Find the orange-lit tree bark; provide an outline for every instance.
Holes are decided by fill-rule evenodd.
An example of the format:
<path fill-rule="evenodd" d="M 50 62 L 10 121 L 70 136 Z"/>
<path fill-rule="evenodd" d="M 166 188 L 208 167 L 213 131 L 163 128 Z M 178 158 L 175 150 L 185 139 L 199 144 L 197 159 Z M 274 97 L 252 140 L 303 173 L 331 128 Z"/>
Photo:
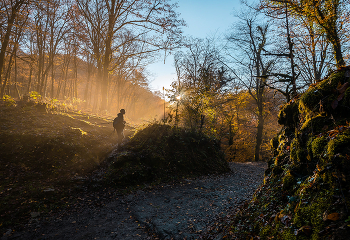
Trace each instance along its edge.
<path fill-rule="evenodd" d="M 58 52 L 58 47 L 70 29 L 68 26 L 69 16 L 70 11 L 65 11 L 65 7 L 70 8 L 57 0 L 55 1 L 49 1 L 35 2 L 34 7 L 33 15 L 34 21 L 34 30 L 36 34 L 36 46 L 38 54 L 38 63 L 37 82 L 36 91 L 42 95 L 46 95 L 47 89 L 47 82 L 49 73 L 54 66 L 54 60 Z M 54 80 L 52 77 L 51 90 L 51 97 L 54 97 Z"/>
<path fill-rule="evenodd" d="M 0 86 L 3 85 L 3 72 L 5 61 L 6 54 L 10 40 L 10 39 L 13 34 L 13 28 L 15 23 L 17 19 L 20 14 L 28 14 L 28 12 L 26 12 L 26 8 L 30 2 L 30 0 L 17 0 L 13 1 L 7 0 L 2 0 L 0 6 L 0 11 L 1 19 L 0 19 L 3 29 L 4 27 L 4 32 L 3 36 L 1 33 L 1 38 L 0 61 Z M 3 91 L 1 91 L 1 98 L 3 95 Z"/>
<path fill-rule="evenodd" d="M 174 10 L 176 5 L 170 4 L 168 0 L 155 0 L 151 1 L 141 0 L 105 0 L 89 1 L 77 0 L 78 8 L 82 18 L 82 22 L 89 30 L 93 29 L 93 33 L 86 32 L 90 37 L 96 60 L 99 62 L 102 76 L 101 83 L 101 101 L 100 110 L 106 110 L 108 103 L 109 75 L 113 67 L 113 60 L 118 53 L 118 49 L 129 42 L 138 42 L 144 44 L 148 44 L 146 50 L 138 53 L 131 53 L 131 55 L 140 54 L 147 52 L 153 52 L 170 49 L 178 42 L 181 32 L 179 28 L 184 24 L 178 17 Z M 125 41 L 121 37 L 124 33 L 132 31 L 133 35 Z M 98 42 L 92 34 L 99 34 Z"/>
<path fill-rule="evenodd" d="M 319 26 L 319 29 L 325 33 L 328 41 L 332 44 L 333 48 L 333 52 L 334 58 L 336 62 L 337 68 L 345 65 L 342 51 L 340 35 L 343 24 L 341 18 L 342 11 L 350 1 L 346 0 L 326 0 L 322 1 L 308 0 L 304 1 L 298 0 L 266 0 L 267 4 L 279 6 L 287 4 L 288 9 L 294 14 L 298 16 L 306 17 L 315 24 Z"/>
<path fill-rule="evenodd" d="M 14 33 L 15 33 L 12 44 L 12 49 L 10 54 L 7 55 L 9 55 L 7 67 L 5 74 L 5 75 L 3 78 L 3 83 L 0 92 L 0 96 L 4 96 L 6 86 L 8 85 L 11 77 L 11 74 L 13 66 L 16 60 L 17 51 L 19 46 L 19 41 L 21 37 L 21 33 L 17 33 L 22 31 L 23 30 L 19 30 L 17 27 Z M 10 94 L 10 89 L 8 89 L 8 94 Z"/>

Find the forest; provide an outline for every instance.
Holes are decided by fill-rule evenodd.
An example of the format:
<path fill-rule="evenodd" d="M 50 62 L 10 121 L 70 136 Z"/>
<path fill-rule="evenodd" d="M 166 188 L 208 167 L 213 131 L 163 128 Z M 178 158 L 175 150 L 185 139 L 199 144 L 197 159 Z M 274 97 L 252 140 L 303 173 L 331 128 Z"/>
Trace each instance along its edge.
<path fill-rule="evenodd" d="M 0 162 L 2 166 L 0 170 L 0 228 L 4 238 L 39 239 L 37 233 L 27 231 L 33 224 L 66 207 L 77 209 L 86 206 L 86 202 L 100 204 L 140 191 L 150 191 L 165 183 L 177 185 L 188 179 L 206 176 L 226 176 L 246 168 L 242 164 L 253 164 L 250 171 L 259 174 L 258 187 L 245 194 L 247 201 L 235 202 L 235 212 L 210 220 L 203 231 L 199 230 L 180 236 L 161 230 L 146 217 L 134 213 L 134 218 L 143 223 L 151 239 L 302 239 L 345 239 L 350 230 L 348 209 L 350 196 L 348 162 L 350 153 L 349 122 L 350 70 L 348 66 L 350 45 L 350 0 L 260 0 L 256 2 L 243 1 L 235 8 L 231 28 L 218 36 L 214 35 L 203 39 L 185 35 L 182 30 L 187 27 L 186 19 L 182 19 L 177 1 L 168 0 L 1 0 L 0 5 Z M 150 86 L 152 75 L 147 68 L 151 63 L 172 58 L 177 76 L 168 88 L 153 90 Z M 117 146 L 117 138 L 111 123 L 121 109 L 126 109 L 125 141 Z M 260 166 L 265 166 L 264 173 L 259 172 Z M 16 236 L 17 227 L 21 233 Z"/>

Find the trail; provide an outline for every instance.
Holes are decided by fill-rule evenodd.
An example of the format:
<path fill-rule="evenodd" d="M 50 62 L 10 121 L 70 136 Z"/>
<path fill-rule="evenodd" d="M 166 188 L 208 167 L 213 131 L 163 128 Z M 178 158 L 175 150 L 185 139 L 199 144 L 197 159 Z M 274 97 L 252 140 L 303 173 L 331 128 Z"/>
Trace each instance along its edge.
<path fill-rule="evenodd" d="M 207 176 L 195 179 L 185 179 L 177 184 L 160 186 L 143 190 L 139 190 L 127 195 L 113 195 L 110 191 L 103 196 L 88 195 L 81 198 L 81 204 L 73 210 L 62 211 L 51 216 L 45 216 L 31 219 L 25 230 L 17 231 L 9 230 L 0 240 L 13 239 L 96 239 L 127 239 L 200 239 L 207 226 L 213 222 L 218 215 L 224 214 L 252 196 L 256 188 L 262 183 L 264 171 L 267 167 L 266 163 L 230 163 L 232 172 L 223 175 L 213 176 Z"/>

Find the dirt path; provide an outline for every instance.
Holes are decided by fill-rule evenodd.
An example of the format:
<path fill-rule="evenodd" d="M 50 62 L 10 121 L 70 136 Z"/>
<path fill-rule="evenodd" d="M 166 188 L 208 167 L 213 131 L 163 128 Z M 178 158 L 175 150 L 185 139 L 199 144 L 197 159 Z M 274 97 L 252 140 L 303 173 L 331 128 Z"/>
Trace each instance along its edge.
<path fill-rule="evenodd" d="M 262 182 L 266 163 L 231 163 L 232 172 L 224 175 L 216 176 L 209 176 L 190 180 L 185 178 L 180 184 L 159 186 L 155 189 L 140 190 L 125 196 L 112 196 L 107 201 L 105 197 L 101 197 L 101 203 L 97 205 L 96 196 L 85 196 L 80 206 L 74 208 L 74 212 L 70 211 L 63 211 L 47 218 L 33 218 L 27 226 L 27 230 L 18 232 L 9 230 L 1 239 L 65 239 L 153 239 L 200 239 L 202 233 L 218 214 L 222 214 L 228 209 L 235 208 L 238 204 L 251 197 L 252 193 Z"/>

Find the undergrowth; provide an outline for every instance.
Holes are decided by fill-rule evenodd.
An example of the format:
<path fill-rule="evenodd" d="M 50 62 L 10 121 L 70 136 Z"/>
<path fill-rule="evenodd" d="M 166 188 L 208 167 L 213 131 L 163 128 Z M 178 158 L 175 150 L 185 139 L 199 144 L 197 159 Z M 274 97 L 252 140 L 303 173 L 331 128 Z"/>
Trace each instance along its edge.
<path fill-rule="evenodd" d="M 105 181 L 113 183 L 119 186 L 125 185 L 167 181 L 184 177 L 192 177 L 206 174 L 221 173 L 229 171 L 228 165 L 220 148 L 219 142 L 211 138 L 200 132 L 192 130 L 156 123 L 154 123 L 137 132 L 128 142 L 119 149 L 117 154 L 107 160 L 111 162 L 106 177 Z"/>

